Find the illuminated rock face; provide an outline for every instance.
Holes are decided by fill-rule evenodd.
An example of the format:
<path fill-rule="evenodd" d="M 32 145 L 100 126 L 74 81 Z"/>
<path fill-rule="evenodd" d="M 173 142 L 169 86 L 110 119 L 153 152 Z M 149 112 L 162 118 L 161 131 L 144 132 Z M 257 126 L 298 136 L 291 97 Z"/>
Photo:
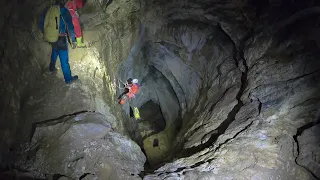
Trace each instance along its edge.
<path fill-rule="evenodd" d="M 13 176 L 7 165 L 14 165 L 31 172 L 18 174 L 25 177 L 52 178 L 57 177 L 83 179 L 262 179 L 320 179 L 319 142 L 320 73 L 318 19 L 314 16 L 320 9 L 309 9 L 293 15 L 300 10 L 311 7 L 317 3 L 309 1 L 284 4 L 275 1 L 271 4 L 266 1 L 264 5 L 238 1 L 204 1 L 198 2 L 172 1 L 104 1 L 88 0 L 86 7 L 79 11 L 88 48 L 70 50 L 70 65 L 73 73 L 79 75 L 80 80 L 70 85 L 64 85 L 60 68 L 56 74 L 49 73 L 47 69 L 51 50 L 47 43 L 36 40 L 37 31 L 30 36 L 32 30 L 37 30 L 35 19 L 50 2 L 26 1 L 2 3 L 5 22 L 1 26 L 3 34 L 8 34 L 1 43 L 1 104 L 0 123 L 1 177 Z M 138 78 L 141 86 L 138 96 L 122 107 L 117 104 L 117 97 L 121 92 L 118 88 L 118 79 L 124 81 L 130 77 Z M 135 107 L 141 108 L 141 122 L 132 118 L 130 112 Z M 23 13 L 27 7 L 33 8 L 32 13 Z M 144 150 L 144 155 L 138 145 Z"/>
<path fill-rule="evenodd" d="M 36 156 L 28 161 L 21 164 L 22 168 L 27 163 L 26 169 L 32 169 L 36 170 L 35 175 L 39 178 L 44 178 L 42 174 L 50 174 L 53 172 L 69 177 L 78 179 L 87 175 L 92 175 L 91 179 L 139 179 L 138 175 L 143 169 L 145 158 L 138 145 L 131 140 L 114 131 L 107 118 L 103 114 L 88 112 L 83 112 L 71 116 L 48 122 L 42 122 L 37 124 L 32 140 L 30 144 L 30 149 L 36 150 Z"/>

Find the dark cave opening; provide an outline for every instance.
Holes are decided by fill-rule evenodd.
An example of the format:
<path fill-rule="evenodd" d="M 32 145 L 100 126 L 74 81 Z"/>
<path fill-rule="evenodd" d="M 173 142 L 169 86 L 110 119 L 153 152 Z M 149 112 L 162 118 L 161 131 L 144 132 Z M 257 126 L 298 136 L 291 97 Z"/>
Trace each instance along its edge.
<path fill-rule="evenodd" d="M 131 118 L 134 117 L 134 113 L 132 108 L 130 106 L 129 114 Z"/>
<path fill-rule="evenodd" d="M 166 123 L 161 110 L 160 106 L 152 101 L 153 100 L 149 100 L 149 101 L 142 105 L 140 109 L 139 108 L 141 119 L 139 123 L 139 127 L 141 128 L 143 128 L 139 130 L 141 131 L 145 130 L 149 130 L 153 131 L 149 134 L 147 134 L 142 138 L 144 139 L 152 134 L 157 133 L 164 130 L 166 126 Z"/>
<path fill-rule="evenodd" d="M 151 100 L 149 100 L 140 107 L 139 110 L 141 119 L 137 122 L 139 137 L 139 144 L 141 148 L 143 153 L 148 157 L 148 153 L 146 152 L 145 145 L 149 146 L 150 146 L 147 151 L 150 152 L 150 148 L 159 148 L 163 142 L 161 142 L 161 140 L 156 137 L 152 138 L 151 144 L 149 145 L 146 144 L 145 140 L 158 133 L 162 131 L 166 128 L 166 122 L 164 117 L 162 113 L 160 105 L 156 103 Z M 147 157 L 147 161 L 145 163 L 145 167 L 148 169 L 154 167 L 152 166 Z M 130 111 L 131 113 L 131 109 L 130 107 Z"/>

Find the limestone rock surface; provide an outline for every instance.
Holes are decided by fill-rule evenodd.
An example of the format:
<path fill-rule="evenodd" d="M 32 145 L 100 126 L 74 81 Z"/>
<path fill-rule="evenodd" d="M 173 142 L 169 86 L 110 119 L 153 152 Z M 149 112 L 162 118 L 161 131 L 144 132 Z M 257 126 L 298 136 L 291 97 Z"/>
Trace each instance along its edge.
<path fill-rule="evenodd" d="M 143 169 L 145 158 L 144 154 L 141 152 L 140 147 L 131 140 L 114 131 L 104 115 L 96 113 L 82 113 L 80 114 L 68 117 L 58 120 L 45 122 L 37 124 L 31 143 L 27 152 L 29 158 L 25 164 L 27 164 L 26 169 L 35 173 L 35 177 L 42 178 L 44 174 L 53 176 L 52 172 L 74 179 L 78 179 L 84 177 L 91 179 L 141 179 L 138 175 Z"/>
<path fill-rule="evenodd" d="M 312 0 L 299 1 L 203 0 L 198 1 L 140 0 L 88 0 L 86 6 L 79 11 L 84 38 L 88 46 L 84 49 L 69 49 L 69 61 L 73 74 L 79 75 L 79 81 L 65 86 L 59 66 L 57 75 L 48 72 L 51 46 L 41 40 L 37 26 L 39 14 L 54 1 L 30 0 L 14 1 L 1 1 L 0 6 L 3 19 L 0 23 L 0 29 L 3 36 L 0 42 L 0 177 L 9 177 L 77 179 L 172 179 L 176 180 L 211 179 L 219 180 L 242 179 L 273 179 L 312 180 L 319 179 L 319 115 L 320 99 L 319 2 Z M 119 80 L 124 81 L 130 77 L 139 79 L 140 91 L 128 104 L 121 106 L 117 104 L 117 97 L 122 91 L 119 87 Z M 150 101 L 156 104 L 158 113 L 143 124 L 133 118 L 130 112 L 134 107 L 142 108 Z M 166 125 L 161 128 L 152 128 L 154 124 Z M 155 119 L 161 119 L 161 123 L 154 123 Z M 24 147 L 20 152 L 18 146 Z"/>

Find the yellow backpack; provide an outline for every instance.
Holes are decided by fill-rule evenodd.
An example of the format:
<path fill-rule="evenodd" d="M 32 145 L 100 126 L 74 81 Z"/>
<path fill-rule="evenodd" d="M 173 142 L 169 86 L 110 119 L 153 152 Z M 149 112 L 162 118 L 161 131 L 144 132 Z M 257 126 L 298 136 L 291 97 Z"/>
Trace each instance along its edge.
<path fill-rule="evenodd" d="M 48 10 L 45 16 L 44 25 L 44 40 L 52 43 L 57 41 L 59 36 L 60 20 L 60 6 L 56 5 L 52 5 Z"/>
<path fill-rule="evenodd" d="M 136 120 L 139 120 L 141 118 L 140 115 L 139 109 L 136 107 L 134 107 L 134 116 Z"/>

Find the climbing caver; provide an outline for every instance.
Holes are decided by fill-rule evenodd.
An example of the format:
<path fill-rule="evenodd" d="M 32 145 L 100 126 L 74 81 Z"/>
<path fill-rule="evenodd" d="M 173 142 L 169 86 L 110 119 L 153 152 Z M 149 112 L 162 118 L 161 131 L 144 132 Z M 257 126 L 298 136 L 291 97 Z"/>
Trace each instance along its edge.
<path fill-rule="evenodd" d="M 135 96 L 138 92 L 139 90 L 139 86 L 138 81 L 139 80 L 130 78 L 127 81 L 126 85 L 125 83 L 125 91 L 120 95 L 118 99 L 119 99 L 119 104 L 123 105 L 124 104 L 129 100 L 135 97 Z"/>
<path fill-rule="evenodd" d="M 57 1 L 55 5 L 53 5 L 44 11 L 40 19 L 39 27 L 43 34 L 45 42 L 49 42 L 52 47 L 51 61 L 50 62 L 49 69 L 52 73 L 57 70 L 55 67 L 57 58 L 59 55 L 62 70 L 64 77 L 65 82 L 68 84 L 78 79 L 78 75 L 72 76 L 69 63 L 67 37 L 67 32 L 71 36 L 72 44 L 72 49 L 76 48 L 76 42 L 73 24 L 72 23 L 72 18 L 68 10 L 64 6 L 64 1 Z"/>
<path fill-rule="evenodd" d="M 75 35 L 76 39 L 77 47 L 80 48 L 86 47 L 85 43 L 83 41 L 82 33 L 80 24 L 79 20 L 79 16 L 76 9 L 81 8 L 84 6 L 84 0 L 68 0 L 65 5 L 65 6 L 69 11 L 72 17 L 72 22 L 74 27 Z"/>

